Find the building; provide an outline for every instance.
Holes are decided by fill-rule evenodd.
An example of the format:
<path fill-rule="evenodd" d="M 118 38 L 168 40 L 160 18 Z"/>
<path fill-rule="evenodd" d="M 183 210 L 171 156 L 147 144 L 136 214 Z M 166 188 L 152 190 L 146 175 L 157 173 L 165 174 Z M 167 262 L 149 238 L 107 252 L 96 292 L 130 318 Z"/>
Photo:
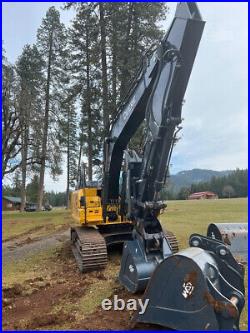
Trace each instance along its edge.
<path fill-rule="evenodd" d="M 209 191 L 205 191 L 203 192 L 199 192 L 193 193 L 188 196 L 188 200 L 193 200 L 210 199 L 218 199 L 218 195 L 213 192 Z"/>
<path fill-rule="evenodd" d="M 20 210 L 21 203 L 21 199 L 20 197 L 4 196 L 2 198 L 2 210 L 5 211 L 9 211 Z"/>

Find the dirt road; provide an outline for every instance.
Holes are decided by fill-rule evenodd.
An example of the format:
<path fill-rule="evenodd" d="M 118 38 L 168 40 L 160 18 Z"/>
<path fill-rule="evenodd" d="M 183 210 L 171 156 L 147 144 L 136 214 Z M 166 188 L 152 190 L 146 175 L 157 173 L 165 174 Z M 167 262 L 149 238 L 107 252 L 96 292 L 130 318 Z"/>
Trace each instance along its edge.
<path fill-rule="evenodd" d="M 10 262 L 15 261 L 21 260 L 28 256 L 42 251 L 49 248 L 54 247 L 69 239 L 69 230 L 62 230 L 53 235 L 48 236 L 33 238 L 25 236 L 26 237 L 22 237 L 2 243 L 2 263 L 3 267 Z"/>

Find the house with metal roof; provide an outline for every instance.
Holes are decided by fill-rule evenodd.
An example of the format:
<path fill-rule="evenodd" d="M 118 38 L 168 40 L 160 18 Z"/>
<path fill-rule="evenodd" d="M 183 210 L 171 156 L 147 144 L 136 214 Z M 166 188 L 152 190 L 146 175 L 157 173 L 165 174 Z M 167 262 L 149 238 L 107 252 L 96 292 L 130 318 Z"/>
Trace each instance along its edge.
<path fill-rule="evenodd" d="M 9 211 L 20 210 L 21 202 L 21 198 L 19 197 L 7 196 L 3 196 L 2 199 L 2 210 L 5 211 Z"/>
<path fill-rule="evenodd" d="M 199 192 L 193 193 L 188 196 L 188 200 L 193 200 L 210 199 L 218 199 L 218 195 L 216 193 L 209 191 L 205 191 L 203 192 Z"/>

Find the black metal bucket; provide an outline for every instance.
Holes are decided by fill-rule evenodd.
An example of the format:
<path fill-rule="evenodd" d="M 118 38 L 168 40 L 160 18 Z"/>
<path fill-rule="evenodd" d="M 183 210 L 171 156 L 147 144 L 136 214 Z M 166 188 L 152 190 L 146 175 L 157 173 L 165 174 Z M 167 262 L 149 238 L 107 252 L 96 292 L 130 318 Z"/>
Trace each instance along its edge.
<path fill-rule="evenodd" d="M 176 330 L 193 330 L 238 330 L 240 314 L 244 305 L 244 297 L 243 272 L 230 253 L 221 242 L 214 240 L 210 240 L 199 235 L 201 242 L 209 251 L 196 247 L 187 248 L 187 249 L 167 258 L 157 266 L 150 280 L 147 288 L 143 297 L 144 302 L 148 299 L 148 305 L 145 312 L 140 314 L 138 311 L 133 320 L 137 322 L 156 324 Z M 224 248 L 227 265 L 224 264 L 223 256 L 217 255 L 218 250 Z"/>
<path fill-rule="evenodd" d="M 230 250 L 230 251 L 238 262 L 246 264 L 248 260 L 248 228 L 247 223 L 213 223 L 208 226 L 207 236 L 222 241 Z"/>

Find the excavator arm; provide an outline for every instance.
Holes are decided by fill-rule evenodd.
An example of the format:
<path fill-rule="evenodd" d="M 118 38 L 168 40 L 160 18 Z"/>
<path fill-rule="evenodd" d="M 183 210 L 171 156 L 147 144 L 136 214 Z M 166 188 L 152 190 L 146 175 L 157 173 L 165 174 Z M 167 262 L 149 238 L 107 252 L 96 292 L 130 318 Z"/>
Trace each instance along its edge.
<path fill-rule="evenodd" d="M 181 121 L 181 115 L 183 100 L 204 27 L 204 22 L 195 3 L 178 3 L 175 16 L 170 28 L 150 59 L 149 66 L 138 82 L 138 86 L 144 82 L 144 93 L 142 94 L 143 106 L 135 102 L 135 108 L 131 108 L 131 100 L 137 101 L 134 94 L 136 90 L 132 90 L 129 102 L 121 112 L 118 121 L 122 116 L 125 127 L 129 124 L 129 120 L 133 118 L 129 130 L 134 132 L 136 128 L 140 124 L 144 115 L 146 132 L 143 154 L 135 159 L 135 154 L 126 154 L 126 167 L 125 174 L 126 192 L 130 194 L 125 196 L 124 212 L 134 223 L 134 240 L 125 243 L 120 272 L 120 282 L 133 292 L 144 290 L 152 273 L 160 262 L 172 254 L 171 245 L 166 237 L 158 218 L 161 209 L 167 205 L 159 199 L 159 194 L 165 181 L 172 150 Z M 110 134 L 116 133 L 115 145 L 120 139 L 115 122 Z M 122 156 L 124 147 L 119 146 L 118 150 Z M 112 170 L 112 162 L 109 169 Z"/>
<path fill-rule="evenodd" d="M 112 200 L 118 200 L 119 194 L 119 180 L 124 152 L 130 140 L 145 118 L 147 132 L 142 159 L 140 176 L 137 182 L 138 188 L 136 200 L 138 205 L 155 200 L 165 180 L 166 170 L 170 157 L 175 137 L 176 126 L 181 123 L 181 111 L 184 96 L 204 26 L 199 10 L 195 3 L 178 3 L 175 17 L 166 35 L 151 56 L 146 56 L 126 98 L 120 107 L 116 118 L 111 126 L 110 134 L 105 143 L 103 198 L 104 207 Z"/>

